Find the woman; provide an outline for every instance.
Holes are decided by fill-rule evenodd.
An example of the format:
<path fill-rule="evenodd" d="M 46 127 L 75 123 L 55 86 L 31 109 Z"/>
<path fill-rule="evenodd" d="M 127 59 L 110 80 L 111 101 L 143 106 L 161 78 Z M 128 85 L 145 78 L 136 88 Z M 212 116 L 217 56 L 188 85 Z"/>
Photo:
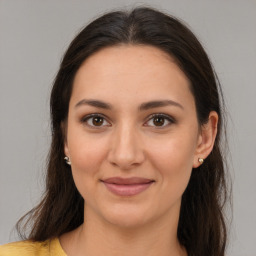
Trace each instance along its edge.
<path fill-rule="evenodd" d="M 1 255 L 87 255 L 144 255 L 179 256 L 183 255 L 198 256 L 224 256 L 226 241 L 226 228 L 223 213 L 223 208 L 227 194 L 223 157 L 220 147 L 220 140 L 222 133 L 223 117 L 221 99 L 221 88 L 205 51 L 190 30 L 175 18 L 150 8 L 137 8 L 129 12 L 111 12 L 95 20 L 81 31 L 72 42 L 64 56 L 52 90 L 51 98 L 52 142 L 49 158 L 45 194 L 42 202 L 28 214 L 25 226 L 32 225 L 25 241 L 1 246 Z"/>

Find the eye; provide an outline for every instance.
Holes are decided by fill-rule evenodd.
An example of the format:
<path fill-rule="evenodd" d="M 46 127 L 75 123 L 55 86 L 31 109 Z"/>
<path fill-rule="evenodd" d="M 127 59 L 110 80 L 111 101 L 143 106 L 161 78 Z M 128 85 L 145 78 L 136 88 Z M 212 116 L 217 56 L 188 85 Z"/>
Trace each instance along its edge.
<path fill-rule="evenodd" d="M 167 115 L 163 114 L 153 114 L 155 115 L 151 115 L 149 120 L 147 121 L 146 126 L 157 127 L 162 128 L 160 127 L 165 127 L 173 123 L 174 123 L 174 119 Z"/>
<path fill-rule="evenodd" d="M 86 124 L 87 126 L 94 127 L 99 127 L 110 126 L 110 124 L 102 115 L 96 114 L 92 114 L 87 116 L 86 116 L 83 118 L 82 118 L 81 122 Z"/>

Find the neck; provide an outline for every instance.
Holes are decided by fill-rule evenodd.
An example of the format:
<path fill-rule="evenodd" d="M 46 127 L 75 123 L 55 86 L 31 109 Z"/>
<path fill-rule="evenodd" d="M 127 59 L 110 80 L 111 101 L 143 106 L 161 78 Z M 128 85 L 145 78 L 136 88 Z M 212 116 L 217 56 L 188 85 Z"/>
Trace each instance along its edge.
<path fill-rule="evenodd" d="M 77 256 L 99 256 L 103 255 L 110 256 L 131 256 L 129 255 L 138 256 L 144 255 L 149 256 L 187 256 L 185 249 L 180 246 L 177 237 L 178 216 L 164 216 L 156 221 L 146 225 L 134 228 L 130 228 L 119 227 L 108 222 L 102 222 L 102 220 L 95 218 L 90 218 L 91 214 L 87 213 L 85 216 L 85 222 L 80 227 L 73 231 L 62 236 L 60 240 L 62 245 L 68 256 L 76 255 Z"/>

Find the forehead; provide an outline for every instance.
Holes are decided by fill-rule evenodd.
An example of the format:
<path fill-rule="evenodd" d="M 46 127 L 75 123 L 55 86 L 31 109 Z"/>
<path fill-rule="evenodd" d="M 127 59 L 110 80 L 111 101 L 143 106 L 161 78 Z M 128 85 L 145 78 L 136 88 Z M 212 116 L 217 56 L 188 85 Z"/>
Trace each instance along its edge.
<path fill-rule="evenodd" d="M 163 67 L 170 68 L 170 64 L 171 65 L 176 67 L 175 61 L 171 56 L 159 49 L 155 47 L 146 45 L 116 45 L 118 46 L 107 47 L 100 50 L 93 54 L 85 60 L 78 71 L 76 76 L 78 76 L 81 71 L 86 69 L 91 71 L 96 72 L 101 74 L 100 78 L 106 76 L 108 76 L 114 73 L 124 75 L 131 75 L 136 74 L 141 76 L 146 73 L 151 73 L 155 71 L 160 71 Z"/>
<path fill-rule="evenodd" d="M 71 101 L 83 99 L 81 97 L 99 97 L 105 100 L 114 101 L 118 98 L 121 100 L 128 100 L 129 97 L 134 101 L 141 101 L 154 100 L 154 98 L 161 98 L 169 96 L 178 101 L 185 101 L 189 98 L 194 100 L 189 88 L 190 84 L 188 79 L 175 62 L 173 58 L 161 50 L 155 47 L 142 45 L 138 46 L 130 45 L 122 45 L 105 48 L 95 53 L 85 60 L 77 72 L 74 81 Z"/>

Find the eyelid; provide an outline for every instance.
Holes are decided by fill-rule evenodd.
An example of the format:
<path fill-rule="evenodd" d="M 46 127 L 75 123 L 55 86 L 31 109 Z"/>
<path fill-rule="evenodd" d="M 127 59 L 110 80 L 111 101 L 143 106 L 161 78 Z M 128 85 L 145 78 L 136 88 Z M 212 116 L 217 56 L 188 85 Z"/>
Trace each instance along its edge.
<path fill-rule="evenodd" d="M 162 117 L 168 121 L 169 123 L 169 124 L 162 126 L 156 127 L 158 126 L 149 126 L 151 127 L 155 127 L 159 129 L 164 128 L 170 125 L 171 124 L 177 123 L 176 122 L 176 120 L 174 118 L 169 115 L 162 113 L 153 113 L 155 114 L 151 114 L 147 119 L 146 123 L 150 121 L 152 119 L 156 117 Z M 146 124 L 145 126 L 147 126 Z"/>
<path fill-rule="evenodd" d="M 105 115 L 97 113 L 92 113 L 94 114 L 89 114 L 85 116 L 84 115 L 81 119 L 81 123 L 84 124 L 89 127 L 92 128 L 98 129 L 103 127 L 110 126 L 112 125 L 110 123 L 111 122 L 109 122 L 108 119 Z M 93 118 L 94 117 L 99 117 L 104 119 L 104 121 L 108 122 L 108 124 L 110 124 L 111 125 L 105 125 L 99 126 L 97 126 L 99 127 L 90 125 L 86 122 L 91 118 Z"/>
<path fill-rule="evenodd" d="M 154 127 L 159 129 L 164 128 L 172 124 L 176 123 L 176 121 L 174 118 L 167 114 L 161 113 L 154 113 L 149 116 L 146 121 L 143 125 L 143 126 Z M 111 124 L 107 117 L 103 114 L 97 113 L 93 113 L 82 117 L 80 121 L 81 123 L 86 125 L 87 126 L 91 128 L 99 129 L 103 127 L 107 127 L 111 126 Z M 152 119 L 156 117 L 161 117 L 168 121 L 169 122 L 167 125 L 161 126 L 155 126 L 148 125 L 144 124 L 147 123 Z M 91 118 L 94 118 L 92 117 L 100 117 L 104 119 L 108 124 L 109 125 L 105 125 L 97 126 L 90 125 L 86 122 Z"/>

